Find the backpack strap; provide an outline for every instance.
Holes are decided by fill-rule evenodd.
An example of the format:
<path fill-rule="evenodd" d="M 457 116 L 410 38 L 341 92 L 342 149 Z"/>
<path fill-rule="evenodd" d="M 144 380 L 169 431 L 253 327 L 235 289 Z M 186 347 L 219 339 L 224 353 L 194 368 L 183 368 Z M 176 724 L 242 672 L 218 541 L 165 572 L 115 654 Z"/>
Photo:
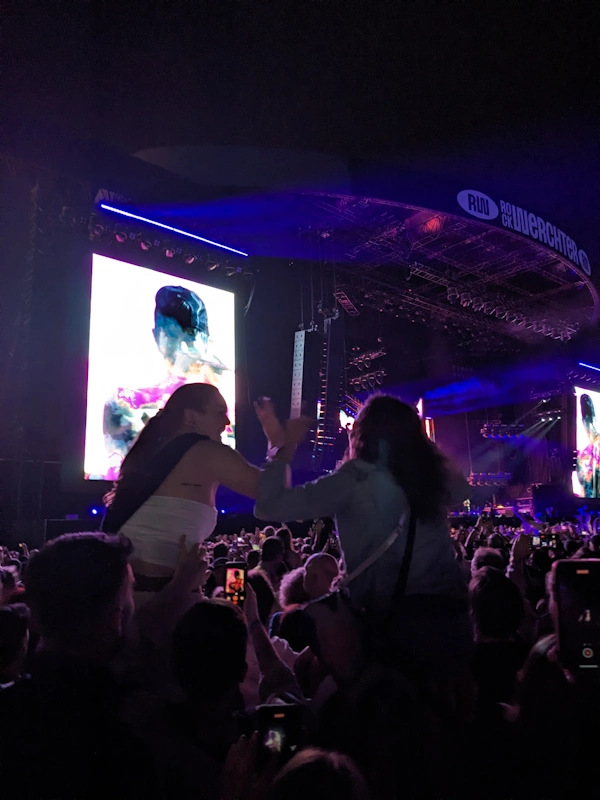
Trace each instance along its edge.
<path fill-rule="evenodd" d="M 392 606 L 402 600 L 405 594 L 409 574 L 416 535 L 416 517 L 411 508 L 409 510 L 407 538 L 406 545 L 397 581 L 392 598 Z"/>
<path fill-rule="evenodd" d="M 174 438 L 169 442 L 151 458 L 140 480 L 130 487 L 122 490 L 117 501 L 109 506 L 103 519 L 102 530 L 107 533 L 118 533 L 123 526 L 144 503 L 153 495 L 189 450 L 199 441 L 208 440 L 208 436 L 195 433 L 187 433 Z"/>

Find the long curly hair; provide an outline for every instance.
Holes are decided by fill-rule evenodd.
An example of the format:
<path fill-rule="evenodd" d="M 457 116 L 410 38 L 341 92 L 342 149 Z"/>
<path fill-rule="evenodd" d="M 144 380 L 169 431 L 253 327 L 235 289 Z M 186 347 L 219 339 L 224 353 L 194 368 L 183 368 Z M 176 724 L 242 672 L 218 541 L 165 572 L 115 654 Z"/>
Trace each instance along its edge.
<path fill-rule="evenodd" d="M 387 467 L 397 483 L 405 492 L 413 513 L 421 520 L 434 520 L 443 518 L 450 500 L 449 477 L 449 461 L 425 434 L 421 420 L 413 407 L 390 395 L 378 394 L 370 397 L 358 415 L 351 432 L 348 456 Z"/>
<path fill-rule="evenodd" d="M 203 411 L 216 389 L 212 384 L 202 383 L 184 384 L 174 391 L 162 410 L 150 419 L 138 435 L 121 465 L 119 477 L 111 490 L 104 498 L 104 504 L 116 513 L 121 502 L 129 504 L 134 493 L 143 492 L 148 479 L 147 469 L 151 459 L 177 432 L 183 425 L 185 411 L 189 409 Z"/>

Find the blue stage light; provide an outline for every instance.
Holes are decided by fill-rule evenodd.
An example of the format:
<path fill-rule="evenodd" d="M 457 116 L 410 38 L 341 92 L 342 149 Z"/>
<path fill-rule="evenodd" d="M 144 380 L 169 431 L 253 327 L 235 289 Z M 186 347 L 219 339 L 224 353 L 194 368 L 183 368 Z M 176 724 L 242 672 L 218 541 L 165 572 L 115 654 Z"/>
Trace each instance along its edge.
<path fill-rule="evenodd" d="M 238 255 L 244 257 L 248 257 L 248 253 L 205 238 L 192 233 L 127 211 L 102 203 L 99 205 L 103 210 L 118 214 L 133 219 L 173 232 L 204 243 Z"/>
<path fill-rule="evenodd" d="M 89 510 L 90 515 L 93 516 L 97 516 L 102 513 L 103 509 L 103 507 L 92 506 Z"/>
<path fill-rule="evenodd" d="M 587 364 L 587 363 L 582 362 L 578 362 L 578 365 L 583 367 L 589 369 L 599 372 L 600 372 L 600 367 Z"/>

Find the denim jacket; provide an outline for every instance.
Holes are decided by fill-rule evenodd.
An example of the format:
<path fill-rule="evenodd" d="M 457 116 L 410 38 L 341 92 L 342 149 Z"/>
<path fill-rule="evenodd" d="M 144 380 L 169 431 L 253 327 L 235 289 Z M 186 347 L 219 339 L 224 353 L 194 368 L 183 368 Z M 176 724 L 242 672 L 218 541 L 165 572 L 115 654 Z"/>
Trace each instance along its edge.
<path fill-rule="evenodd" d="M 402 518 L 406 519 L 404 530 L 388 550 L 372 565 L 352 581 L 349 588 L 354 602 L 362 607 L 377 608 L 384 607 L 394 591 L 406 544 L 408 505 L 406 495 L 387 468 L 359 460 L 349 460 L 335 472 L 305 485 L 291 488 L 289 469 L 285 463 L 275 460 L 265 466 L 260 477 L 255 513 L 259 519 L 285 521 L 331 516 L 335 517 L 346 570 L 349 575 L 358 567 L 388 538 Z M 405 594 L 439 594 L 462 598 L 466 593 L 465 578 L 456 562 L 446 519 L 435 522 L 418 522 L 414 548 Z"/>

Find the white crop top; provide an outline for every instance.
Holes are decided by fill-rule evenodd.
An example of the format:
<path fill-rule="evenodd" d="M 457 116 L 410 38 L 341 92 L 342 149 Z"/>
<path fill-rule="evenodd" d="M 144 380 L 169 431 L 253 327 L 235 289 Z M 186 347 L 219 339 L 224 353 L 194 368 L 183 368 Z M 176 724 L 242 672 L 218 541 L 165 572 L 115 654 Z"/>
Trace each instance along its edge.
<path fill-rule="evenodd" d="M 179 548 L 179 539 L 184 534 L 187 538 L 187 546 L 205 541 L 213 532 L 217 521 L 217 512 L 215 508 L 202 503 L 187 499 L 153 495 L 143 504 L 121 528 L 121 532 L 131 540 L 134 546 L 133 560 L 175 569 L 177 563 Z"/>

